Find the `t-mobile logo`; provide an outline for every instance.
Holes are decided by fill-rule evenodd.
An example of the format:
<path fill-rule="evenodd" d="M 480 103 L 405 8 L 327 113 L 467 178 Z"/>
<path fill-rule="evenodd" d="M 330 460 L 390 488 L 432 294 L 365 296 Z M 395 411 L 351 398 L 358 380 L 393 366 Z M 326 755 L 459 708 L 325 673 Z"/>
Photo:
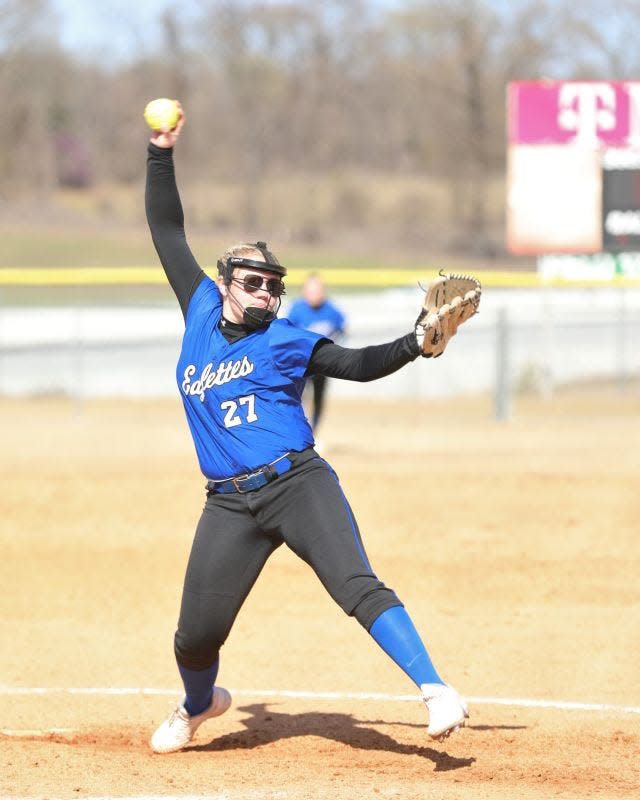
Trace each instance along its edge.
<path fill-rule="evenodd" d="M 559 103 L 558 124 L 563 130 L 576 131 L 572 143 L 588 146 L 598 146 L 601 142 L 597 132 L 611 131 L 616 128 L 616 97 L 614 89 L 611 85 L 604 83 L 567 83 L 561 86 L 559 94 Z"/>

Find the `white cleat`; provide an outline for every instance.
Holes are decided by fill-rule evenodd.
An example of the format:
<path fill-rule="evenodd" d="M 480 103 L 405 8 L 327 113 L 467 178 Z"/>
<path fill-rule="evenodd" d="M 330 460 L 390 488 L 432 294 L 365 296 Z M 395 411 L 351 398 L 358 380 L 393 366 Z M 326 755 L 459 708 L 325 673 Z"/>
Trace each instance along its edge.
<path fill-rule="evenodd" d="M 465 720 L 470 716 L 465 702 L 455 689 L 445 684 L 422 684 L 421 688 L 422 696 L 429 713 L 429 723 L 427 732 L 430 737 L 439 741 L 444 741 L 450 734 L 459 731 L 465 724 Z"/>
<path fill-rule="evenodd" d="M 231 705 L 231 696 L 226 689 L 216 686 L 213 689 L 212 702 L 206 710 L 199 714 L 190 716 L 183 705 L 178 705 L 165 721 L 155 731 L 150 741 L 150 746 L 155 753 L 168 753 L 180 750 L 190 742 L 199 726 L 207 719 L 221 715 L 228 710 Z"/>

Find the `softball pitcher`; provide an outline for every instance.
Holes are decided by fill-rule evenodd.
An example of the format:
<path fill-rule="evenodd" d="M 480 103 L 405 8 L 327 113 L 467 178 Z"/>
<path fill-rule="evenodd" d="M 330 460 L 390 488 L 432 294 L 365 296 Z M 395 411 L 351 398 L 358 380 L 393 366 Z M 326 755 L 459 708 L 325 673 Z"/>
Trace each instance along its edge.
<path fill-rule="evenodd" d="M 464 700 L 438 674 L 408 614 L 397 595 L 376 576 L 367 556 L 354 515 L 332 467 L 314 451 L 314 438 L 300 401 L 306 378 L 316 375 L 366 382 L 391 374 L 424 353 L 418 328 L 390 343 L 349 350 L 318 334 L 295 327 L 288 320 L 277 318 L 287 271 L 263 242 L 238 244 L 228 249 L 219 260 L 217 280 L 210 279 L 196 262 L 185 237 L 183 212 L 174 174 L 173 152 L 186 119 L 181 108 L 176 128 L 153 131 L 148 148 L 145 208 L 153 242 L 184 316 L 185 330 L 176 378 L 202 473 L 206 479 L 206 504 L 198 523 L 186 572 L 174 650 L 185 693 L 182 701 L 151 737 L 151 748 L 158 753 L 177 751 L 189 744 L 201 722 L 224 713 L 231 705 L 230 693 L 216 683 L 221 651 L 241 607 L 270 555 L 283 543 L 310 565 L 335 602 L 359 623 L 419 688 L 428 710 L 428 734 L 439 741 L 464 725 L 468 713 Z"/>

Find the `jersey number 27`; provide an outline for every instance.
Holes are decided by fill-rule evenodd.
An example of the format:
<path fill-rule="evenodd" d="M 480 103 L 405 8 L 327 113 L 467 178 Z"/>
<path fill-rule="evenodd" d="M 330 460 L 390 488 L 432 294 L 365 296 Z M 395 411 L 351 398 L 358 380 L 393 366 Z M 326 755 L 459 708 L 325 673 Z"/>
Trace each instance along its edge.
<path fill-rule="evenodd" d="M 240 411 L 239 406 L 244 406 L 244 416 L 247 423 L 255 422 L 258 418 L 255 412 L 255 395 L 249 395 L 238 398 L 238 402 L 231 400 L 225 401 L 220 404 L 221 409 L 225 411 L 224 422 L 226 428 L 234 427 L 243 423 L 243 420 Z"/>

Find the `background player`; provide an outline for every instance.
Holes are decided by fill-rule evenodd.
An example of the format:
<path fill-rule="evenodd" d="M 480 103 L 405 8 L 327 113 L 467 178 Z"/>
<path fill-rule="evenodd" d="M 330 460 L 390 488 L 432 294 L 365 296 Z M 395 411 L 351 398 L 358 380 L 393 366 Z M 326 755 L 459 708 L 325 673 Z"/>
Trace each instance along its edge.
<path fill-rule="evenodd" d="M 421 354 L 415 329 L 391 343 L 350 350 L 277 317 L 287 271 L 263 242 L 239 244 L 228 249 L 218 261 L 218 279 L 214 281 L 198 266 L 185 237 L 183 212 L 174 174 L 173 150 L 185 121 L 183 112 L 174 130 L 155 131 L 148 146 L 146 197 L 146 212 L 154 244 L 185 318 L 185 330 L 177 370 L 178 385 L 201 469 L 207 479 L 207 498 L 195 535 L 185 575 L 179 620 L 174 639 L 174 651 L 185 692 L 184 699 L 152 735 L 151 748 L 161 754 L 185 748 L 202 722 L 225 712 L 232 702 L 228 692 L 216 684 L 220 650 L 246 597 L 270 555 L 283 543 L 310 565 L 335 601 L 361 624 L 420 689 L 429 712 L 428 735 L 440 740 L 463 725 L 467 712 L 463 699 L 440 678 L 409 616 L 395 592 L 378 579 L 368 559 L 355 519 L 334 471 L 313 449 L 313 435 L 300 400 L 306 378 L 314 373 L 364 382 L 389 375 Z"/>
<path fill-rule="evenodd" d="M 294 301 L 287 314 L 288 319 L 295 325 L 320 334 L 327 339 L 336 342 L 341 340 L 345 332 L 345 317 L 341 310 L 327 297 L 325 283 L 317 273 L 312 273 L 307 278 L 304 283 L 301 297 Z M 327 377 L 322 374 L 316 374 L 311 377 L 310 421 L 316 437 L 323 412 L 327 385 Z"/>

